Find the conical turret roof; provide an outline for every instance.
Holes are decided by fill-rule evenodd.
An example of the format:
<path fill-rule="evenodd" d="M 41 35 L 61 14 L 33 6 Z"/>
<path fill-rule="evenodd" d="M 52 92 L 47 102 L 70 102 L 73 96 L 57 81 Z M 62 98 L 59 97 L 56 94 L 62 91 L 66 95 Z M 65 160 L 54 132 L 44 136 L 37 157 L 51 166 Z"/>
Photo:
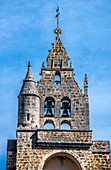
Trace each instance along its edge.
<path fill-rule="evenodd" d="M 23 81 L 23 86 L 22 87 L 19 95 L 27 95 L 25 94 L 29 95 L 28 94 L 32 95 L 36 95 L 39 96 L 37 88 L 35 83 L 36 83 L 33 77 L 31 69 L 31 62 L 29 61 L 28 65 L 28 69 L 25 79 Z"/>
<path fill-rule="evenodd" d="M 26 76 L 24 80 L 24 82 L 27 81 L 34 81 L 35 82 L 32 74 L 31 67 L 31 62 L 29 60 L 28 66 L 28 70 Z"/>

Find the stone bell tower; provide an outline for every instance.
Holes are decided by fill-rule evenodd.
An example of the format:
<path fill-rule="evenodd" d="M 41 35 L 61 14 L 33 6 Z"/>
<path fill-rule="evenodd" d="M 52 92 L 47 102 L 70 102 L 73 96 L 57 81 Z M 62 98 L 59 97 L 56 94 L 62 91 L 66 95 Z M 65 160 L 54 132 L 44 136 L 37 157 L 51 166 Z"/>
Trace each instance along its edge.
<path fill-rule="evenodd" d="M 36 85 L 31 70 L 31 64 L 29 61 L 28 67 L 28 71 L 24 80 L 20 93 L 18 97 L 18 124 L 16 133 L 17 139 L 15 140 L 8 140 L 7 151 L 7 170 L 51 170 L 104 170 L 110 170 L 110 145 L 109 141 L 92 141 L 92 130 L 90 130 L 89 115 L 88 85 L 87 75 L 85 73 L 84 84 L 84 94 L 79 87 L 74 77 L 74 69 L 71 62 L 69 63 L 70 59 L 61 41 L 60 36 L 61 31 L 58 25 L 55 31 L 56 35 L 56 39 L 55 43 L 52 43 L 52 48 L 49 52 L 47 59 L 47 67 L 43 61 L 41 72 L 41 78 L 36 87 Z M 59 9 L 57 9 L 57 20 L 58 22 Z"/>
<path fill-rule="evenodd" d="M 51 45 L 53 46 L 51 50 L 49 50 L 49 54 L 47 58 L 47 66 L 45 69 L 44 61 L 42 66 L 41 73 L 42 77 L 37 86 L 41 100 L 40 123 L 40 128 L 44 129 L 44 125 L 47 123 L 51 123 L 53 124 L 55 129 L 61 129 L 61 125 L 63 124 L 67 124 L 69 125 L 69 129 L 76 130 L 89 130 L 89 112 L 88 91 L 88 84 L 87 77 L 85 74 L 84 87 L 84 95 L 82 92 L 74 78 L 73 68 L 72 66 L 72 62 L 70 62 L 70 67 L 69 65 L 69 61 L 70 59 L 60 39 L 59 35 L 61 32 L 60 28 L 56 28 L 55 33 L 57 34 L 55 43 Z"/>

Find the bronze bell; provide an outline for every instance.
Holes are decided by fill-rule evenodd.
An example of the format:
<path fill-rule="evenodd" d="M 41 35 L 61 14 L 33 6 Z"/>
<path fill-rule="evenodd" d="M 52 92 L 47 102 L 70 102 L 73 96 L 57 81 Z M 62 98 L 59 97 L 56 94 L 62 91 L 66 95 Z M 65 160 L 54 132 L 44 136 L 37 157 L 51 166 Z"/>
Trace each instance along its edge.
<path fill-rule="evenodd" d="M 50 100 L 48 100 L 47 103 L 47 105 L 52 105 L 52 101 Z"/>
<path fill-rule="evenodd" d="M 67 102 L 62 102 L 62 107 L 65 109 L 67 109 L 69 105 L 69 103 Z"/>
<path fill-rule="evenodd" d="M 52 109 L 50 108 L 48 108 L 45 116 L 48 117 L 52 117 L 53 116 L 52 111 Z"/>
<path fill-rule="evenodd" d="M 65 108 L 63 111 L 62 117 L 69 117 L 68 112 L 67 108 L 66 110 Z"/>

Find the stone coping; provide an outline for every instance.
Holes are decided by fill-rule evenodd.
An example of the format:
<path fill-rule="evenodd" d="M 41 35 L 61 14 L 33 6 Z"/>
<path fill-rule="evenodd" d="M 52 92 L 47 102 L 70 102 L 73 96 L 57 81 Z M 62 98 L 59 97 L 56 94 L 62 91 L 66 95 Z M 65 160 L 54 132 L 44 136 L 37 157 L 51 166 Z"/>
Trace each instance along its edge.
<path fill-rule="evenodd" d="M 42 68 L 42 70 L 49 71 L 73 71 L 75 69 L 71 68 Z"/>
<path fill-rule="evenodd" d="M 79 143 L 81 144 L 75 143 L 49 143 L 41 142 L 37 142 L 35 146 L 35 149 L 47 149 L 45 148 L 50 149 L 68 149 L 66 150 L 71 149 L 81 150 L 85 150 L 89 149 L 92 144 L 93 143 L 84 144 L 86 143 Z"/>
<path fill-rule="evenodd" d="M 54 129 L 26 129 L 22 128 L 24 129 L 18 129 L 15 131 L 20 132 L 33 132 L 42 131 L 49 132 L 47 131 L 58 132 L 93 132 L 93 130 L 68 130 Z"/>

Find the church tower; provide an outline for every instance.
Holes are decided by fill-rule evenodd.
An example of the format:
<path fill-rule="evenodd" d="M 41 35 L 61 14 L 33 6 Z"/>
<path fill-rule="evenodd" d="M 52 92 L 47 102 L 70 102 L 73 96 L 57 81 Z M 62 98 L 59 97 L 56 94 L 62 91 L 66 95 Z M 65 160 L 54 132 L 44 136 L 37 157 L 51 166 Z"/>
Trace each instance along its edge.
<path fill-rule="evenodd" d="M 57 34 L 55 43 L 54 43 L 52 48 L 49 52 L 49 54 L 47 58 L 47 67 L 45 68 L 44 62 L 42 67 L 41 72 L 42 77 L 37 86 L 41 100 L 40 117 L 40 128 L 43 129 L 46 123 L 51 123 L 54 127 L 54 129 L 61 129 L 61 125 L 64 124 L 69 125 L 69 129 L 74 130 L 90 130 L 89 123 L 89 112 L 88 91 L 88 84 L 87 77 L 85 74 L 84 87 L 84 95 L 82 92 L 74 78 L 74 75 L 72 63 L 71 61 L 69 67 L 69 61 L 70 59 L 62 43 L 59 35 L 61 32 L 60 28 L 56 28 L 55 33 Z"/>
<path fill-rule="evenodd" d="M 7 153 L 7 170 L 14 170 L 12 169 L 21 170 L 65 170 L 99 170 L 105 169 L 110 170 L 110 146 L 109 141 L 92 141 L 92 130 L 90 130 L 89 115 L 88 85 L 87 73 L 85 74 L 84 83 L 84 94 L 79 87 L 74 77 L 74 69 L 67 52 L 61 41 L 60 37 L 61 31 L 57 23 L 57 27 L 54 32 L 56 33 L 56 40 L 54 44 L 52 42 L 52 48 L 49 52 L 47 59 L 47 67 L 43 61 L 41 72 L 41 78 L 36 87 L 36 85 L 31 70 L 31 65 L 30 60 L 28 66 L 28 71 L 24 80 L 20 93 L 18 97 L 18 122 L 16 134 L 17 138 L 16 140 L 8 140 Z M 58 22 L 59 9 L 57 9 L 57 20 Z"/>

